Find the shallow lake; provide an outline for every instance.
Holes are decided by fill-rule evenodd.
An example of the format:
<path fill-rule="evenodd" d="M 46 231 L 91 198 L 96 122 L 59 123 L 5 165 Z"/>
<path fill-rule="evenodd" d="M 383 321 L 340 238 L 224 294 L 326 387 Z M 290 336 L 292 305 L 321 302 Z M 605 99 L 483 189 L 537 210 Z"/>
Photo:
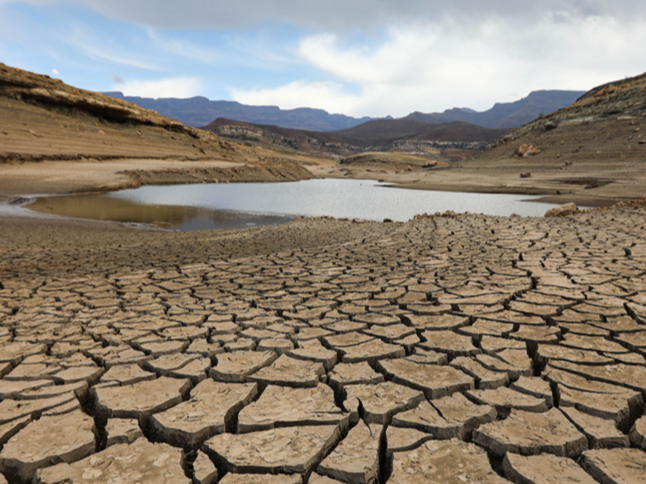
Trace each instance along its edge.
<path fill-rule="evenodd" d="M 457 213 L 466 212 L 505 216 L 516 213 L 522 216 L 541 216 L 554 205 L 535 201 L 539 196 L 431 191 L 396 188 L 371 180 L 316 179 L 297 182 L 273 183 L 252 183 L 150 186 L 103 194 L 45 197 L 38 199 L 26 207 L 41 212 L 79 218 L 149 224 L 157 227 L 181 230 L 193 230 L 223 228 L 237 228 L 286 223 L 298 215 L 307 217 L 320 216 L 381 221 L 386 218 L 398 221 L 410 221 L 416 214 L 442 212 L 451 210 Z"/>

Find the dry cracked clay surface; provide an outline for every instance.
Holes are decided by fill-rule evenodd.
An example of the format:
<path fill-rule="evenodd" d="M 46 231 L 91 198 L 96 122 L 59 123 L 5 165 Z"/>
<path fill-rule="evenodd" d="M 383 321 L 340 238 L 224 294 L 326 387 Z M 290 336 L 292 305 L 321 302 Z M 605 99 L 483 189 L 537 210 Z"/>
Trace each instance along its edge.
<path fill-rule="evenodd" d="M 520 484 L 596 483 L 631 484 L 646 482 L 646 208 L 625 206 L 562 218 L 511 218 L 476 216 L 436 216 L 398 224 L 309 221 L 309 230 L 324 229 L 326 236 L 300 247 L 280 238 L 305 222 L 232 235 L 237 244 L 251 244 L 248 251 L 195 251 L 192 258 L 181 239 L 170 239 L 167 252 L 186 250 L 181 263 L 167 263 L 145 250 L 122 265 L 93 245 L 78 253 L 65 249 L 51 265 L 37 249 L 8 252 L 17 256 L 0 267 L 0 482 L 56 484 L 104 483 L 293 484 L 515 483 Z M 249 234 L 272 236 L 271 250 L 257 251 Z M 132 230 L 119 232 L 126 238 L 140 232 L 145 244 L 167 236 Z"/>

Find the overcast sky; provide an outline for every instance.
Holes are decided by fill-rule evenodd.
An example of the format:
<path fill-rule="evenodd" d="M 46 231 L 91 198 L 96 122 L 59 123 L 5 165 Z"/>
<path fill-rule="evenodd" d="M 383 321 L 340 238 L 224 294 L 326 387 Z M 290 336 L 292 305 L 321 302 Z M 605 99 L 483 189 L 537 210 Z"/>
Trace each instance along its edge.
<path fill-rule="evenodd" d="M 538 89 L 587 90 L 599 84 L 646 72 L 646 0 L 545 0 L 541 1 L 511 0 L 325 0 L 41 0 L 17 1 L 0 0 L 0 62 L 56 77 L 78 87 L 100 91 L 116 90 L 145 97 L 188 97 L 197 95 L 258 105 L 277 105 L 282 108 L 315 107 L 355 116 L 403 116 L 413 111 L 434 112 L 458 106 L 486 110 L 496 102 L 514 101 Z"/>

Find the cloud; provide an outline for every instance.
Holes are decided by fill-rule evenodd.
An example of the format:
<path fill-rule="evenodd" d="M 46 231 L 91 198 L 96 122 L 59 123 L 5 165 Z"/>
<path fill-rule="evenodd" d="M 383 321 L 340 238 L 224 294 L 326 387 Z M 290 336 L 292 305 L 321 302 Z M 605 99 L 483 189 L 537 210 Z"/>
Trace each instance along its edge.
<path fill-rule="evenodd" d="M 646 69 L 646 52 L 638 46 L 646 44 L 646 3 L 642 0 L 468 0 L 333 0 L 318 2 L 307 0 L 184 0 L 110 0 L 22 0 L 34 4 L 60 4 L 62 13 L 74 12 L 82 18 L 89 11 L 68 7 L 72 4 L 91 8 L 111 18 L 131 23 L 109 21 L 108 35 L 100 35 L 92 28 L 70 32 L 65 21 L 65 35 L 76 48 L 74 59 L 95 59 L 106 66 L 102 79 L 113 70 L 138 78 L 151 77 L 138 69 L 165 71 L 172 81 L 182 79 L 173 93 L 169 80 L 114 82 L 118 90 L 147 91 L 177 97 L 198 94 L 199 79 L 210 79 L 204 94 L 222 96 L 222 86 L 230 85 L 230 96 L 244 103 L 278 105 L 285 108 L 312 106 L 359 116 L 402 116 L 416 110 L 430 112 L 461 105 L 484 111 L 497 102 L 513 101 L 537 89 L 589 89 L 599 84 L 639 73 Z"/>
<path fill-rule="evenodd" d="M 331 112 L 344 112 L 353 111 L 361 101 L 360 97 L 343 93 L 343 85 L 329 82 L 309 82 L 298 81 L 273 89 L 240 90 L 234 88 L 230 90 L 232 99 L 244 104 L 257 105 L 277 105 L 284 109 L 292 109 L 302 107 L 308 107 L 325 109 Z"/>
<path fill-rule="evenodd" d="M 160 70 L 157 66 L 140 60 L 111 52 L 98 46 L 89 44 L 77 38 L 71 38 L 68 42 L 71 45 L 84 52 L 89 57 L 93 59 L 98 59 L 130 67 L 147 70 Z"/>
<path fill-rule="evenodd" d="M 453 0 L 449 2 L 442 0 L 329 0 L 324 2 L 305 0 L 238 0 L 233 2 L 229 0 L 155 0 L 153 9 L 150 0 L 69 0 L 28 0 L 38 4 L 74 3 L 91 7 L 108 16 L 159 28 L 179 29 L 190 28 L 223 28 L 227 29 L 250 26 L 265 22 L 283 22 L 310 29 L 330 31 L 350 31 L 378 29 L 388 26 L 451 19 L 460 22 L 479 22 L 490 19 L 511 18 L 525 22 L 543 18 L 552 18 L 565 21 L 570 17 L 583 18 L 596 16 L 632 19 L 646 16 L 646 6 L 642 0 L 541 0 Z"/>
<path fill-rule="evenodd" d="M 59 76 L 60 74 L 60 72 L 56 69 L 52 69 L 51 72 L 52 75 L 55 76 Z"/>
<path fill-rule="evenodd" d="M 201 78 L 189 77 L 176 77 L 153 80 L 134 80 L 121 83 L 115 83 L 113 90 L 122 92 L 127 96 L 135 96 L 151 98 L 186 98 L 193 97 L 200 94 L 203 85 Z"/>
<path fill-rule="evenodd" d="M 117 84 L 125 84 L 125 81 L 118 75 L 114 73 L 113 73 L 111 77 L 114 83 Z"/>
<path fill-rule="evenodd" d="M 638 23 L 622 22 L 613 18 L 586 17 L 575 19 L 545 19 L 517 28 L 511 20 L 494 19 L 466 29 L 462 26 L 436 25 L 431 28 L 392 28 L 382 41 L 347 42 L 343 37 L 331 34 L 315 34 L 300 41 L 299 52 L 303 61 L 337 80 L 331 85 L 317 83 L 297 82 L 276 88 L 251 91 L 232 90 L 233 99 L 294 107 L 297 102 L 339 112 L 357 115 L 383 116 L 387 115 L 402 116 L 414 111 L 438 111 L 455 106 L 465 106 L 480 110 L 489 109 L 494 101 L 514 101 L 538 89 L 559 89 L 586 90 L 603 83 L 641 73 L 646 65 L 646 53 L 634 46 L 646 44 L 646 30 Z"/>

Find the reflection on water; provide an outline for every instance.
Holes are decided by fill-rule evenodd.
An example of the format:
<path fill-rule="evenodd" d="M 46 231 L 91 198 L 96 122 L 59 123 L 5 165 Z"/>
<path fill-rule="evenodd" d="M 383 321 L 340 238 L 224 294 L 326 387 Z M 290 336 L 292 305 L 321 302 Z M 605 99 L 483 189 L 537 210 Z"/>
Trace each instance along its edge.
<path fill-rule="evenodd" d="M 339 218 L 406 221 L 412 219 L 416 214 L 442 212 L 448 210 L 506 216 L 516 213 L 523 216 L 540 216 L 555 205 L 532 201 L 539 197 L 504 194 L 487 194 L 414 190 L 389 187 L 372 180 L 318 179 L 298 182 L 276 183 L 255 183 L 149 186 L 107 194 L 49 197 L 39 199 L 27 207 L 36 211 L 79 218 L 149 224 L 157 227 L 181 230 L 194 230 L 220 228 L 242 228 L 257 225 L 285 224 L 295 216 L 330 216 Z"/>
<path fill-rule="evenodd" d="M 284 216 L 260 215 L 208 209 L 196 207 L 173 205 L 152 205 L 136 203 L 126 199 L 121 199 L 105 194 L 100 195 L 82 195 L 39 198 L 26 207 L 34 211 L 76 218 L 152 225 L 157 228 L 183 230 L 230 229 L 252 227 L 258 225 L 277 225 L 289 222 L 294 217 Z"/>

